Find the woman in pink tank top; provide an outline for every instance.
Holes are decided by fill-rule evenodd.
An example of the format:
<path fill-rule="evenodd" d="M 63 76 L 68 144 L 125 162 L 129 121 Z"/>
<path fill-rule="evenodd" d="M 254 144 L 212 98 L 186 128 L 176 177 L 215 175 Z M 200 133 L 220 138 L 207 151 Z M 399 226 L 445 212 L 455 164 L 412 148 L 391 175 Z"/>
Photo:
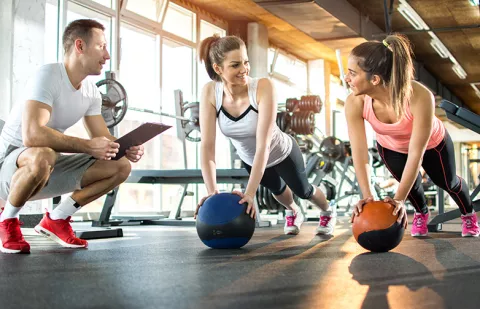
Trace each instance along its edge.
<path fill-rule="evenodd" d="M 425 236 L 428 232 L 427 225 L 429 213 L 422 185 L 422 179 L 418 171 L 422 166 L 430 178 L 437 186 L 447 191 L 456 203 L 462 214 L 462 236 L 479 236 L 480 232 L 466 182 L 456 174 L 456 169 L 453 143 L 442 122 L 434 116 L 435 106 L 434 96 L 430 90 L 414 80 L 414 70 L 411 56 L 412 52 L 409 41 L 402 35 L 390 35 L 382 42 L 365 42 L 352 49 L 348 62 L 348 73 L 345 79 L 352 91 L 346 101 L 345 109 L 354 165 L 363 198 L 355 207 L 353 216 L 359 216 L 364 204 L 373 199 L 369 181 L 368 168 L 368 148 L 366 139 L 364 121 L 368 121 L 376 133 L 378 150 L 384 163 L 391 173 L 400 183 L 393 199 L 389 198 L 384 200 L 395 206 L 394 215 L 400 213 L 398 223 L 408 225 L 404 201 L 408 198 L 416 210 L 414 216 L 411 232 L 411 236 Z"/>

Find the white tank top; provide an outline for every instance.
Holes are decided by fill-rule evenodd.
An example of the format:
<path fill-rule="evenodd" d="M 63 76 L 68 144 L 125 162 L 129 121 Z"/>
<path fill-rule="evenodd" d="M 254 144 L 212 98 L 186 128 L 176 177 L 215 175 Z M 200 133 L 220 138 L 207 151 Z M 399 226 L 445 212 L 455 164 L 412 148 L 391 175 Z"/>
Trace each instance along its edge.
<path fill-rule="evenodd" d="M 223 82 L 216 82 L 215 87 L 215 92 L 216 108 L 219 127 L 223 134 L 231 140 L 232 144 L 235 148 L 240 159 L 249 165 L 253 165 L 254 158 L 256 150 L 256 134 L 258 119 L 258 107 L 256 99 L 258 79 L 250 78 L 248 85 L 248 93 L 250 105 L 240 116 L 234 117 L 227 112 L 222 106 L 223 100 L 224 87 Z M 292 147 L 292 140 L 288 135 L 281 131 L 276 124 L 274 124 L 269 157 L 267 163 L 267 168 L 275 165 L 281 162 L 290 154 Z"/>

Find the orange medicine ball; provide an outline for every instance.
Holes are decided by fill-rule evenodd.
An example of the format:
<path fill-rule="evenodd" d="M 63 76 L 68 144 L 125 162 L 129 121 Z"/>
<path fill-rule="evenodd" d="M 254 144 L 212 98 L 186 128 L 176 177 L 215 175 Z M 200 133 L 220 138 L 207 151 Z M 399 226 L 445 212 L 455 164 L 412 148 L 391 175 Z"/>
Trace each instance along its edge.
<path fill-rule="evenodd" d="M 381 201 L 374 201 L 364 205 L 362 211 L 359 216 L 355 216 L 352 227 L 352 231 L 355 238 L 360 245 L 366 249 L 375 252 L 386 252 L 396 247 L 401 241 L 403 237 L 405 229 L 401 224 L 397 222 L 398 216 L 393 216 L 394 206 L 388 203 Z"/>

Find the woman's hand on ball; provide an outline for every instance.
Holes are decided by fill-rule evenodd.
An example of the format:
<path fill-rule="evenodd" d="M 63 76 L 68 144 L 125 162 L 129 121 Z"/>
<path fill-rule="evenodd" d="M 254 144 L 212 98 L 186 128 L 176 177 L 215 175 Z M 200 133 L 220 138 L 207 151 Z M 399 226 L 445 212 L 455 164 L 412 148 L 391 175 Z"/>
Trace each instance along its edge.
<path fill-rule="evenodd" d="M 212 196 L 219 193 L 218 189 L 217 191 L 216 189 L 214 192 L 208 195 L 203 197 L 199 202 L 197 205 L 194 215 L 194 218 L 195 220 L 198 214 L 198 212 L 200 208 L 206 200 L 207 199 Z"/>
<path fill-rule="evenodd" d="M 247 203 L 248 204 L 246 212 L 248 214 L 252 217 L 250 218 L 256 218 L 256 214 L 255 210 L 253 197 L 247 194 L 245 194 L 239 191 L 232 191 L 232 193 L 237 195 L 241 197 L 241 199 L 239 202 L 239 204 Z"/>
<path fill-rule="evenodd" d="M 402 200 L 393 199 L 390 197 L 386 197 L 383 201 L 389 203 L 394 206 L 394 210 L 392 214 L 395 216 L 399 215 L 398 216 L 397 222 L 401 224 L 406 228 L 407 228 L 407 218 L 405 202 Z"/>
<path fill-rule="evenodd" d="M 372 198 L 371 196 L 364 199 L 359 200 L 355 206 L 353 210 L 353 211 L 350 223 L 351 222 L 352 224 L 355 217 L 355 216 L 359 216 L 363 209 L 363 206 L 368 203 L 374 201 L 373 196 Z"/>

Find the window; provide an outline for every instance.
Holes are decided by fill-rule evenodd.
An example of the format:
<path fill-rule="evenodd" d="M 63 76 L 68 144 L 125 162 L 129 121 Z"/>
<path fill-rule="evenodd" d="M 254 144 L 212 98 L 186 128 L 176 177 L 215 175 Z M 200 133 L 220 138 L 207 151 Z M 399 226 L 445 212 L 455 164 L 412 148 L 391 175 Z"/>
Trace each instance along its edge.
<path fill-rule="evenodd" d="M 196 15 L 192 12 L 170 2 L 166 13 L 165 21 L 164 19 L 163 29 L 174 34 L 191 41 L 196 42 Z"/>
<path fill-rule="evenodd" d="M 292 84 L 281 81 L 279 79 L 273 78 L 272 80 L 274 83 L 276 93 L 277 97 L 277 102 L 286 103 L 287 98 L 293 98 L 300 99 L 301 95 L 305 95 L 305 91 L 300 90 L 292 85 Z"/>
<path fill-rule="evenodd" d="M 109 8 L 112 8 L 112 0 L 93 0 L 93 1 L 98 3 Z"/>
<path fill-rule="evenodd" d="M 168 39 L 163 38 L 162 53 L 163 58 L 161 67 L 162 71 L 162 112 L 174 115 L 175 113 L 174 98 L 174 90 L 179 89 L 183 91 L 183 100 L 186 101 L 192 102 L 194 92 L 193 81 L 193 52 L 192 48 L 180 44 Z M 176 119 L 168 118 L 162 120 L 166 123 L 176 126 Z M 173 129 L 170 134 L 175 134 Z"/>
<path fill-rule="evenodd" d="M 195 91 L 193 84 L 194 69 L 193 64 L 193 49 L 168 39 L 163 38 L 162 47 L 162 63 L 161 67 L 162 73 L 162 102 L 161 109 L 163 113 L 175 115 L 175 105 L 174 90 L 181 90 L 183 94 L 183 102 L 193 102 L 193 95 Z M 162 150 L 161 169 L 183 169 L 196 166 L 196 144 L 186 141 L 188 147 L 193 147 L 184 153 L 182 142 L 177 136 L 177 123 L 176 119 L 162 116 L 162 122 L 174 126 L 162 134 Z M 179 201 L 179 192 L 182 186 L 178 185 L 161 185 L 162 189 L 162 211 L 169 210 Z M 194 203 L 192 198 L 186 198 L 184 204 L 184 209 L 192 208 Z M 185 166 L 184 158 L 187 154 L 187 166 Z M 193 204 L 189 204 L 189 199 Z"/>
<path fill-rule="evenodd" d="M 158 43 L 156 35 L 122 22 L 120 31 L 121 39 L 121 59 L 119 77 L 119 81 L 124 87 L 127 93 L 130 107 L 151 110 L 155 112 L 160 112 L 160 92 L 158 80 Z M 160 195 L 160 187 L 137 184 L 122 184 L 119 194 L 116 212 L 150 212 L 159 211 Z M 160 160 L 163 143 L 161 135 L 144 144 L 145 150 L 145 155 L 139 162 L 132 165 L 132 169 L 160 169 Z M 118 126 L 118 136 L 122 136 L 145 122 L 152 121 L 160 122 L 160 116 L 155 114 L 129 110 L 123 120 Z"/>
<path fill-rule="evenodd" d="M 294 83 L 297 88 L 301 89 L 303 94 L 306 94 L 307 90 L 307 64 L 298 60 L 295 60 L 292 66 L 290 77 L 290 81 Z"/>
<path fill-rule="evenodd" d="M 268 72 L 271 73 L 272 73 L 272 67 L 275 54 L 275 48 L 269 48 L 268 51 Z"/>
<path fill-rule="evenodd" d="M 161 21 L 162 8 L 165 0 L 131 0 L 127 2 L 126 9 L 137 14 L 157 22 Z"/>
<path fill-rule="evenodd" d="M 279 53 L 275 64 L 274 71 L 275 72 L 287 77 L 290 77 L 291 71 L 295 60 L 281 53 Z"/>
<path fill-rule="evenodd" d="M 202 40 L 215 34 L 219 34 L 221 38 L 222 37 L 226 35 L 226 31 L 223 29 L 203 20 L 201 20 L 200 25 L 200 40 Z"/>

